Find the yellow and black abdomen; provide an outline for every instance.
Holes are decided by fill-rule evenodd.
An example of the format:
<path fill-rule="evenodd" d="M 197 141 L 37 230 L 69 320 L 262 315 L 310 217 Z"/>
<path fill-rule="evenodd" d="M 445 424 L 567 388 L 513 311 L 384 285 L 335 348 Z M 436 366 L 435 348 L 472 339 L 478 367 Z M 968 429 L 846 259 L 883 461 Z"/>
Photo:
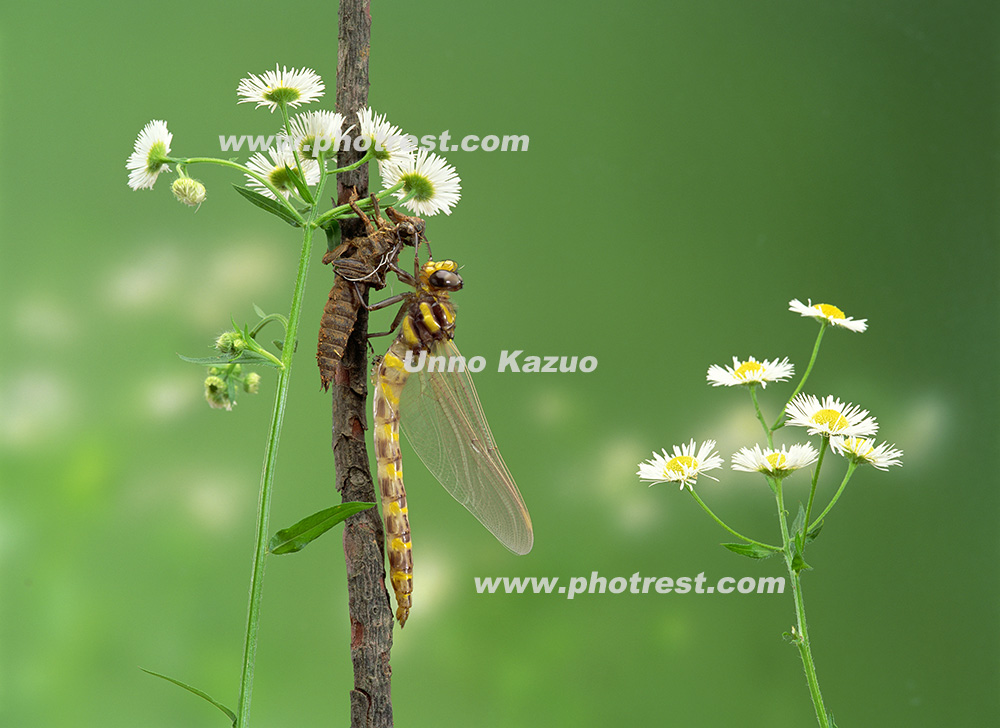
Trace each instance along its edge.
<path fill-rule="evenodd" d="M 408 304 L 407 314 L 401 325 L 401 330 L 379 365 L 374 381 L 374 437 L 378 480 L 382 501 L 386 549 L 389 561 L 389 573 L 397 604 L 396 616 L 401 626 L 405 624 L 411 604 L 413 565 L 407 504 L 402 475 L 402 464 L 399 440 L 400 426 L 399 403 L 410 374 L 403 365 L 408 352 L 412 352 L 412 361 L 417 362 L 420 351 L 428 351 L 438 341 L 449 340 L 454 336 L 455 310 L 448 298 L 448 290 L 458 290 L 462 281 L 454 272 L 456 265 L 449 261 L 426 264 L 418 283 L 419 287 Z M 454 277 L 448 289 L 438 289 L 433 284 L 435 278 L 427 278 L 436 270 L 448 271 Z"/>

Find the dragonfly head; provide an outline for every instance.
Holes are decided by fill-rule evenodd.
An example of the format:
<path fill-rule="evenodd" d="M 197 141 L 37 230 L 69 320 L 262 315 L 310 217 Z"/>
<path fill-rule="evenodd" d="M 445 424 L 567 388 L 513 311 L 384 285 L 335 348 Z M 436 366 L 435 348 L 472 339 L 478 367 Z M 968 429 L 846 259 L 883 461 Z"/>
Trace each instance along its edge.
<path fill-rule="evenodd" d="M 459 290 L 464 286 L 461 276 L 457 273 L 458 265 L 453 261 L 430 261 L 423 266 L 421 273 L 421 282 L 429 289 L 433 291 L 444 291 L 451 292 Z"/>

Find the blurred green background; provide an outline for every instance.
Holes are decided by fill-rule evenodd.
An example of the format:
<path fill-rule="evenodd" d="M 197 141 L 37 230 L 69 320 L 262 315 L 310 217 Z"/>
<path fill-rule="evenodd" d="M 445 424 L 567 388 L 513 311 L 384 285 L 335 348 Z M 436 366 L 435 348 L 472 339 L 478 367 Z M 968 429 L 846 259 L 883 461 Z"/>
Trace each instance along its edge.
<path fill-rule="evenodd" d="M 650 451 L 695 438 L 717 438 L 724 457 L 759 438 L 745 392 L 708 388 L 704 371 L 737 355 L 807 361 L 816 326 L 786 310 L 791 297 L 833 303 L 871 326 L 866 334 L 830 331 L 808 390 L 859 403 L 879 418 L 881 436 L 906 451 L 902 469 L 859 471 L 811 552 L 805 592 L 821 686 L 840 726 L 973 726 L 998 713 L 997 416 L 998 185 L 996 4 L 844 0 L 806 6 L 789 0 L 548 4 L 514 1 L 501 4 L 373 3 L 372 104 L 411 134 L 529 134 L 527 153 L 448 153 L 462 177 L 463 201 L 427 226 L 437 254 L 463 263 L 458 345 L 495 363 L 502 349 L 598 357 L 594 374 L 477 375 L 481 399 L 534 518 L 536 548 L 524 559 L 509 554 L 436 484 L 405 449 L 416 558 L 414 610 L 392 653 L 397 721 L 406 726 L 624 725 L 803 726 L 816 724 L 797 654 L 781 637 L 794 620 L 790 595 L 478 596 L 474 576 L 709 576 L 780 576 L 778 561 L 750 562 L 717 547 L 726 535 L 673 486 L 644 487 L 633 473 Z M 201 399 L 203 372 L 175 356 L 202 353 L 230 319 L 251 320 L 253 305 L 286 312 L 299 248 L 297 233 L 246 204 L 230 188 L 236 176 L 217 167 L 196 168 L 210 195 L 197 214 L 173 201 L 165 179 L 152 191 L 130 192 L 124 166 L 137 132 L 152 118 L 168 120 L 179 156 L 218 155 L 218 135 L 274 133 L 277 118 L 234 102 L 238 79 L 280 65 L 316 68 L 330 89 L 321 107 L 332 109 L 337 38 L 335 3 L 230 4 L 181 0 L 167 5 L 70 4 L 8 3 L 0 13 L 2 358 L 0 382 L 0 726 L 222 726 L 212 707 L 137 669 L 163 671 L 235 704 L 259 475 L 274 379 L 230 413 L 210 410 Z M 346 725 L 351 678 L 340 531 L 297 555 L 268 562 L 253 715 L 255 726 Z M 315 250 L 271 518 L 275 529 L 336 501 L 327 397 L 319 389 L 312 344 L 332 276 Z M 720 515 L 757 538 L 777 538 L 772 499 L 762 480 L 727 470 L 698 488 Z M 791 386 L 772 385 L 761 398 L 773 417 Z M 834 459 L 820 487 L 829 497 L 843 473 Z M 808 491 L 806 475 L 788 481 L 792 504 Z"/>

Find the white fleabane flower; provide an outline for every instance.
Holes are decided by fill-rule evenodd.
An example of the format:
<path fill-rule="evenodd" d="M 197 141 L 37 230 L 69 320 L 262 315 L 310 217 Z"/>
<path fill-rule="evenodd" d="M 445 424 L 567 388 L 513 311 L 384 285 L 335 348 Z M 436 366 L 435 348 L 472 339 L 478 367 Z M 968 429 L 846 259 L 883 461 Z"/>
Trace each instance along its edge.
<path fill-rule="evenodd" d="M 712 451 L 716 444 L 714 440 L 707 440 L 696 450 L 696 442 L 692 439 L 687 445 L 673 446 L 673 454 L 668 454 L 666 450 L 662 450 L 662 456 L 654 452 L 652 459 L 640 463 L 637 475 L 644 481 L 649 481 L 651 485 L 664 482 L 675 482 L 680 484 L 680 488 L 691 487 L 699 475 L 708 470 L 720 468 L 724 460 Z M 718 479 L 705 475 L 714 480 Z"/>
<path fill-rule="evenodd" d="M 134 144 L 134 150 L 127 160 L 126 167 L 129 171 L 129 186 L 134 190 L 153 188 L 159 173 L 170 170 L 164 159 L 169 156 L 172 135 L 167 128 L 166 122 L 161 120 L 152 120 L 140 132 Z"/>
<path fill-rule="evenodd" d="M 878 427 L 875 417 L 868 417 L 869 412 L 851 404 L 846 405 L 832 396 L 828 396 L 821 402 L 814 396 L 800 393 L 785 407 L 785 412 L 788 417 L 787 425 L 807 427 L 810 435 L 819 434 L 825 436 L 837 435 L 850 437 L 875 435 Z"/>
<path fill-rule="evenodd" d="M 867 327 L 867 319 L 855 320 L 846 316 L 842 310 L 835 306 L 828 304 L 812 304 L 809 298 L 807 304 L 803 304 L 797 299 L 793 299 L 789 304 L 789 310 L 814 319 L 825 320 L 832 325 L 842 327 L 857 332 L 864 332 Z"/>
<path fill-rule="evenodd" d="M 239 103 L 256 102 L 256 108 L 267 106 L 273 113 L 283 102 L 286 106 L 293 107 L 319 99 L 323 94 L 325 87 L 320 77 L 311 69 L 288 69 L 283 67 L 279 70 L 277 64 L 274 71 L 268 71 L 261 75 L 250 74 L 248 78 L 241 79 L 237 91 Z"/>
<path fill-rule="evenodd" d="M 387 165 L 383 177 L 384 184 L 390 187 L 403 181 L 403 188 L 394 194 L 401 200 L 412 193 L 412 197 L 403 204 L 416 215 L 429 216 L 443 211 L 447 216 L 460 199 L 461 181 L 454 168 L 438 155 L 419 149 L 416 154 L 397 165 Z"/>
<path fill-rule="evenodd" d="M 389 123 L 384 114 L 376 114 L 369 106 L 358 111 L 357 117 L 359 122 L 359 135 L 366 140 L 367 148 L 374 149 L 374 158 L 378 161 L 379 173 L 385 180 L 387 169 L 391 166 L 406 162 L 412 159 L 415 149 L 415 145 L 412 138 L 404 134 L 400 128 Z"/>
<path fill-rule="evenodd" d="M 255 153 L 245 166 L 269 180 L 287 200 L 290 194 L 297 194 L 297 190 L 290 176 L 289 170 L 294 172 L 296 168 L 295 160 L 291 148 L 278 151 L 270 147 L 267 152 L 271 159 L 269 161 L 262 153 Z M 318 163 L 312 159 L 301 159 L 300 161 L 306 184 L 311 186 L 319 182 L 320 172 Z M 262 194 L 273 199 L 275 194 L 258 180 L 250 175 L 245 175 L 248 181 L 247 186 Z"/>
<path fill-rule="evenodd" d="M 713 365 L 708 369 L 707 379 L 714 386 L 729 386 L 759 384 L 765 389 L 768 382 L 788 380 L 793 374 L 795 369 L 788 359 L 758 362 L 755 358 L 750 356 L 744 362 L 733 356 L 733 367 Z"/>
<path fill-rule="evenodd" d="M 831 437 L 830 442 L 831 448 L 840 455 L 854 462 L 869 464 L 880 470 L 887 470 L 889 466 L 900 465 L 903 452 L 886 443 L 874 446 L 875 439 L 855 437 Z"/>
<path fill-rule="evenodd" d="M 345 132 L 343 128 L 344 118 L 340 113 L 325 111 L 312 111 L 297 115 L 289 121 L 289 129 L 283 129 L 282 133 L 289 138 L 301 157 L 316 158 L 322 151 L 328 156 L 335 156 L 339 149 Z"/>
<path fill-rule="evenodd" d="M 761 449 L 758 444 L 751 448 L 742 448 L 732 456 L 732 469 L 747 472 L 759 472 L 782 477 L 793 471 L 810 465 L 818 458 L 818 452 L 809 444 L 793 444 L 787 450 L 784 446 L 779 450 L 771 448 Z"/>

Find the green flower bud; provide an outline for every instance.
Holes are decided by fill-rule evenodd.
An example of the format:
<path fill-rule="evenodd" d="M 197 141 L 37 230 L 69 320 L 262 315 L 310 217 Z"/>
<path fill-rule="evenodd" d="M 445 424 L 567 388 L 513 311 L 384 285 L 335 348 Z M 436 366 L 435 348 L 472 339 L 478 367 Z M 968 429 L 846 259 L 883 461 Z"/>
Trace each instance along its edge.
<path fill-rule="evenodd" d="M 205 397 L 210 407 L 217 409 L 231 410 L 233 405 L 229 397 L 228 388 L 225 381 L 221 377 L 215 376 L 210 376 L 205 379 L 204 385 L 205 387 Z"/>
<path fill-rule="evenodd" d="M 255 372 L 247 374 L 247 375 L 243 383 L 243 387 L 246 392 L 250 394 L 257 394 L 259 391 L 259 386 L 261 379 L 260 375 Z"/>
<path fill-rule="evenodd" d="M 214 346 L 220 353 L 232 355 L 238 355 L 246 349 L 247 345 L 240 332 L 236 331 L 227 331 L 219 336 Z"/>
<path fill-rule="evenodd" d="M 206 188 L 201 182 L 187 177 L 180 177 L 172 183 L 171 189 L 176 199 L 185 204 L 191 206 L 199 206 L 206 198 Z"/>

